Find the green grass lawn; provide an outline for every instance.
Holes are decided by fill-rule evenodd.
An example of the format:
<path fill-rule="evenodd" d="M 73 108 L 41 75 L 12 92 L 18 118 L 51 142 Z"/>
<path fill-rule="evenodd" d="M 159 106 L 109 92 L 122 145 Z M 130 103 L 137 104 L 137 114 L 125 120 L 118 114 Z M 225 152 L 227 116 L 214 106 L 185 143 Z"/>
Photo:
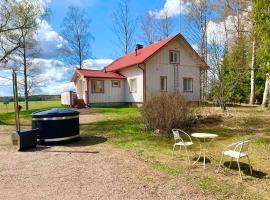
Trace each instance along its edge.
<path fill-rule="evenodd" d="M 144 160 L 149 166 L 173 177 L 181 176 L 186 179 L 186 183 L 204 193 L 209 193 L 214 195 L 218 199 L 267 199 L 270 195 L 270 114 L 269 110 L 265 110 L 258 107 L 246 107 L 228 108 L 228 111 L 224 113 L 217 108 L 206 107 L 201 109 L 201 113 L 210 115 L 208 119 L 205 123 L 198 125 L 191 130 L 186 130 L 190 132 L 209 132 L 218 134 L 219 136 L 211 146 L 207 155 L 211 155 L 211 163 L 206 164 L 208 169 L 204 170 L 201 165 L 197 165 L 191 166 L 187 164 L 184 152 L 176 152 L 176 158 L 172 161 L 172 152 L 173 138 L 154 134 L 154 132 L 146 129 L 141 121 L 138 108 L 115 107 L 113 108 L 95 108 L 94 110 L 104 116 L 102 121 L 95 122 L 81 125 L 81 132 L 82 140 L 78 144 L 88 145 L 92 144 L 93 138 L 106 138 L 108 143 L 116 147 L 129 151 L 131 156 L 135 156 L 139 159 Z M 244 173 L 244 181 L 240 181 L 237 169 L 237 164 L 233 162 L 231 170 L 223 170 L 218 174 L 215 173 L 220 157 L 222 149 L 227 145 L 242 139 L 251 139 L 250 152 L 251 163 L 254 169 L 253 176 L 249 175 L 248 168 L 247 161 L 243 160 L 242 168 Z M 0 116 L 0 124 L 9 124 L 13 122 L 14 114 L 10 113 L 7 114 L 3 113 Z M 195 143 L 190 150 L 190 154 L 194 157 L 199 153 L 199 146 L 198 142 L 194 141 Z M 25 124 L 30 124 L 30 119 L 29 115 L 33 110 L 28 112 L 22 111 L 22 118 Z M 228 165 L 228 159 L 226 161 Z"/>
<path fill-rule="evenodd" d="M 30 110 L 29 111 L 25 111 L 25 106 L 24 102 L 19 102 L 19 105 L 23 106 L 23 108 L 21 112 L 20 113 L 20 120 L 22 125 L 27 125 L 31 124 L 31 113 L 33 113 L 33 112 L 45 109 L 53 108 L 62 107 L 60 102 L 58 101 L 37 101 L 33 102 L 29 102 L 29 106 Z M 0 104 L 0 125 L 3 124 L 9 125 L 10 124 L 14 124 L 15 122 L 15 118 L 14 107 L 13 103 L 8 104 L 8 113 L 6 110 L 6 106 L 1 103 Z"/>
<path fill-rule="evenodd" d="M 95 136 L 106 137 L 111 144 L 119 148 L 125 149 L 136 155 L 139 158 L 144 160 L 152 167 L 158 170 L 176 177 L 181 176 L 186 177 L 187 183 L 200 190 L 204 193 L 210 193 L 215 195 L 217 199 L 225 199 L 229 198 L 236 199 L 262 199 L 270 195 L 270 162 L 269 158 L 270 150 L 270 115 L 269 111 L 263 110 L 259 108 L 230 108 L 226 114 L 222 113 L 223 118 L 218 120 L 213 119 L 207 123 L 200 125 L 189 131 L 193 132 L 197 131 L 204 132 L 218 133 L 219 137 L 210 148 L 212 160 L 205 171 L 200 165 L 192 166 L 188 165 L 184 156 L 184 150 L 176 159 L 172 160 L 172 148 L 173 140 L 172 138 L 156 135 L 151 131 L 147 131 L 141 122 L 139 113 L 137 108 L 96 108 L 96 111 L 102 113 L 106 116 L 106 120 L 81 126 L 82 137 Z M 248 165 L 242 164 L 244 172 L 244 182 L 240 181 L 238 176 L 236 162 L 232 164 L 232 170 L 227 170 L 219 174 L 215 173 L 220 157 L 220 153 L 225 146 L 235 141 L 252 138 L 250 149 L 251 151 L 251 161 L 254 168 L 254 176 L 248 175 Z M 197 155 L 199 150 L 199 145 L 195 140 L 195 144 L 190 151 L 193 156 Z M 218 110 L 213 110 L 213 118 L 217 117 Z M 202 112 L 209 112 L 207 108 L 203 108 Z"/>
<path fill-rule="evenodd" d="M 59 101 L 30 101 L 29 104 L 29 108 L 30 110 L 37 109 L 43 109 L 55 107 L 59 107 L 61 106 L 61 102 Z M 10 102 L 7 106 L 0 102 L 0 113 L 14 112 L 14 106 L 13 102 Z M 19 102 L 19 106 L 20 105 L 24 108 L 21 110 L 25 110 L 25 103 L 23 102 Z"/>

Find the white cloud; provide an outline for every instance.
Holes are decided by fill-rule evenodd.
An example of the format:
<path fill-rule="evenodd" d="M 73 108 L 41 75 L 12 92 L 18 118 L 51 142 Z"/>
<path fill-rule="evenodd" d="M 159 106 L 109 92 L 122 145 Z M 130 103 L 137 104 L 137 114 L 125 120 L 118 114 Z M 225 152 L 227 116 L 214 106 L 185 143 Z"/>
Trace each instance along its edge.
<path fill-rule="evenodd" d="M 199 47 L 195 44 L 194 44 L 192 45 L 191 45 L 193 49 L 197 52 L 199 51 Z"/>
<path fill-rule="evenodd" d="M 41 93 L 44 94 L 52 95 L 57 94 L 61 94 L 62 92 L 69 91 L 75 91 L 75 88 L 74 83 L 70 82 L 63 82 L 65 83 L 60 83 L 56 84 L 54 83 L 50 84 L 45 87 L 41 88 Z"/>
<path fill-rule="evenodd" d="M 88 69 L 101 69 L 109 64 L 113 62 L 113 60 L 111 59 L 88 59 L 84 61 L 84 67 Z"/>
<path fill-rule="evenodd" d="M 43 7 L 47 7 L 51 2 L 51 0 L 39 0 L 39 1 Z"/>
<path fill-rule="evenodd" d="M 183 0 L 179 1 L 180 0 L 166 0 L 166 1 L 162 9 L 158 10 L 150 10 L 149 13 L 157 18 L 163 18 L 167 15 L 169 17 L 171 17 L 176 16 L 180 14 L 184 14 L 187 13 L 189 3 L 187 1 Z"/>
<path fill-rule="evenodd" d="M 225 26 L 226 26 L 228 40 L 231 41 L 232 38 L 236 35 L 237 31 L 236 32 L 237 22 L 237 17 L 235 16 L 229 15 L 225 20 L 221 21 L 209 21 L 208 25 L 207 26 L 207 34 L 209 43 L 215 42 L 216 44 L 220 44 L 220 45 L 224 44 L 224 43 L 226 39 L 226 35 Z M 251 25 L 246 18 L 248 17 L 246 13 L 244 13 L 241 17 L 240 15 L 241 21 L 246 21 L 244 28 L 247 31 L 251 29 Z"/>
<path fill-rule="evenodd" d="M 38 76 L 41 80 L 52 81 L 62 81 L 66 80 L 72 70 L 72 69 L 68 67 L 61 61 L 53 59 L 49 59 L 35 58 L 32 62 L 33 67 L 39 69 L 40 73 Z"/>
<path fill-rule="evenodd" d="M 53 29 L 50 25 L 46 20 L 38 20 L 39 24 L 39 26 L 36 37 L 40 46 L 42 50 L 42 57 L 47 58 L 53 58 L 57 57 L 58 52 L 63 48 L 65 48 L 67 44 L 67 42 L 60 34 L 53 30 Z"/>

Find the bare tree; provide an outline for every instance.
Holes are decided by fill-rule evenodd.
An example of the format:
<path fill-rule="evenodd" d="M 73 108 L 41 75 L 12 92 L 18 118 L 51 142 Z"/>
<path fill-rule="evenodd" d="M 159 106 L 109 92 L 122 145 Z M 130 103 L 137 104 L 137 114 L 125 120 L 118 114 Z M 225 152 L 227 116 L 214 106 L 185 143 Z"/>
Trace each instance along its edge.
<path fill-rule="evenodd" d="M 187 29 L 189 33 L 189 37 L 199 48 L 198 54 L 205 60 L 205 62 L 208 62 L 207 55 L 208 55 L 207 51 L 208 49 L 207 26 L 210 20 L 212 13 L 213 9 L 211 9 L 209 0 L 190 0 L 189 3 L 190 3 L 189 10 L 187 16 L 189 20 L 189 25 Z M 206 96 L 205 93 L 206 93 L 207 83 L 207 75 L 206 70 L 201 70 L 201 75 L 200 73 L 201 81 L 201 100 L 204 101 Z"/>
<path fill-rule="evenodd" d="M 42 9 L 40 5 L 34 0 L 30 1 L 26 1 L 24 0 L 20 2 L 21 4 L 21 11 L 19 15 L 18 16 L 21 21 L 24 21 L 27 17 L 29 20 L 28 19 L 29 28 L 27 29 L 20 28 L 18 31 L 21 39 L 20 42 L 20 48 L 17 49 L 16 54 L 22 61 L 21 66 L 23 73 L 23 77 L 24 93 L 26 110 L 30 109 L 29 108 L 29 104 L 28 104 L 30 92 L 34 85 L 34 77 L 31 77 L 31 73 L 38 70 L 31 67 L 31 60 L 38 55 L 38 54 L 40 50 L 37 46 L 37 41 L 34 39 L 36 31 L 38 27 L 37 19 L 42 15 Z M 27 84 L 31 82 L 31 86 Z"/>
<path fill-rule="evenodd" d="M 158 32 L 159 38 L 159 39 L 163 39 L 169 37 L 173 31 L 174 29 L 174 22 L 172 18 L 168 16 L 168 11 L 166 11 L 161 17 L 157 19 L 157 24 L 156 28 Z"/>
<path fill-rule="evenodd" d="M 71 65 L 78 65 L 80 69 L 83 68 L 83 61 L 91 56 L 90 48 L 91 40 L 94 38 L 91 34 L 89 29 L 90 21 L 91 20 L 87 19 L 86 14 L 84 10 L 80 10 L 78 7 L 70 6 L 66 16 L 63 21 L 62 24 L 62 33 L 63 37 L 67 40 L 68 44 L 68 48 L 64 55 L 68 55 L 68 60 Z"/>
<path fill-rule="evenodd" d="M 157 33 L 156 29 L 157 21 L 155 17 L 151 14 L 148 12 L 146 12 L 144 16 L 140 18 L 141 32 L 141 37 L 146 43 L 147 44 L 151 44 L 155 42 L 157 38 Z"/>
<path fill-rule="evenodd" d="M 198 45 L 199 49 L 199 54 L 206 60 L 207 60 L 206 55 L 207 57 L 207 25 L 210 19 L 210 12 L 211 10 L 209 4 L 209 0 L 191 0 L 190 3 L 190 8 L 188 14 L 188 19 L 190 20 L 191 24 L 190 26 L 194 26 L 196 29 L 189 33 L 191 33 L 196 38 L 195 40 Z"/>
<path fill-rule="evenodd" d="M 134 20 L 131 16 L 130 4 L 130 0 L 120 0 L 117 7 L 113 13 L 113 30 L 116 36 L 118 45 L 120 48 L 123 54 L 127 54 L 131 51 L 134 46 L 134 34 L 136 26 L 136 20 Z"/>
<path fill-rule="evenodd" d="M 256 59 L 256 50 L 257 46 L 256 41 L 256 36 L 253 36 L 252 51 L 252 59 L 250 67 L 250 99 L 249 104 L 254 104 L 255 102 L 255 75 Z"/>

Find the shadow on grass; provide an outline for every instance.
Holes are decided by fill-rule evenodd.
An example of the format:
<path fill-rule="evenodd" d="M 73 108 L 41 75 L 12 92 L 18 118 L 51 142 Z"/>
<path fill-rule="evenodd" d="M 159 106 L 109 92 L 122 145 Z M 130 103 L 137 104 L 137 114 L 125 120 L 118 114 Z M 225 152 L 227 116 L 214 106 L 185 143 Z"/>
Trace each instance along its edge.
<path fill-rule="evenodd" d="M 202 157 L 199 158 L 199 160 L 198 160 L 198 156 L 196 156 L 192 159 L 195 162 L 196 161 L 196 163 L 203 163 L 204 162 L 204 158 Z M 209 158 L 206 157 L 205 160 L 206 165 L 207 163 L 211 163 L 211 160 Z M 197 160 L 198 160 L 198 161 Z"/>
<path fill-rule="evenodd" d="M 67 144 L 66 146 L 73 147 L 88 146 L 95 145 L 99 144 L 104 143 L 107 141 L 107 138 L 102 136 L 97 136 L 87 135 L 83 135 L 85 136 L 81 136 L 80 140 L 76 141 L 72 143 Z"/>
<path fill-rule="evenodd" d="M 250 173 L 249 165 L 246 163 L 244 163 L 240 162 L 241 171 L 246 175 L 248 175 L 256 178 L 261 179 L 265 178 L 267 175 L 267 173 L 260 171 L 259 171 L 252 169 L 252 176 Z M 238 171 L 238 166 L 236 161 L 232 161 L 231 166 L 231 168 L 229 169 L 236 170 Z M 229 168 L 229 166 L 230 162 L 228 161 L 224 163 L 224 166 L 228 168 Z"/>

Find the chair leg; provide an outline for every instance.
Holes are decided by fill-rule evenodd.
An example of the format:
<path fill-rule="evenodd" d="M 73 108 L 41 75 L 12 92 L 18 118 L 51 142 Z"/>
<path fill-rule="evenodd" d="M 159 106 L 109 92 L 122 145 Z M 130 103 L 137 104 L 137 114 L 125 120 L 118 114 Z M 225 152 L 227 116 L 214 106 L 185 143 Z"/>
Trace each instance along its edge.
<path fill-rule="evenodd" d="M 174 153 L 175 147 L 176 145 L 173 146 L 172 159 L 174 159 Z"/>
<path fill-rule="evenodd" d="M 220 160 L 219 166 L 217 170 L 217 172 L 218 174 L 221 166 L 221 164 L 223 160 L 224 155 L 223 152 Z"/>
<path fill-rule="evenodd" d="M 249 162 L 250 173 L 252 176 L 253 171 L 252 168 L 249 157 L 247 154 L 248 163 Z"/>
<path fill-rule="evenodd" d="M 190 160 L 188 152 L 186 145 L 185 147 L 186 153 L 188 161 L 189 165 L 190 164 Z"/>
<path fill-rule="evenodd" d="M 241 168 L 240 167 L 239 159 L 237 159 L 238 168 L 239 168 L 240 179 L 242 180 Z"/>
<path fill-rule="evenodd" d="M 231 167 L 231 165 L 233 158 L 231 158 L 229 166 L 229 170 Z"/>

